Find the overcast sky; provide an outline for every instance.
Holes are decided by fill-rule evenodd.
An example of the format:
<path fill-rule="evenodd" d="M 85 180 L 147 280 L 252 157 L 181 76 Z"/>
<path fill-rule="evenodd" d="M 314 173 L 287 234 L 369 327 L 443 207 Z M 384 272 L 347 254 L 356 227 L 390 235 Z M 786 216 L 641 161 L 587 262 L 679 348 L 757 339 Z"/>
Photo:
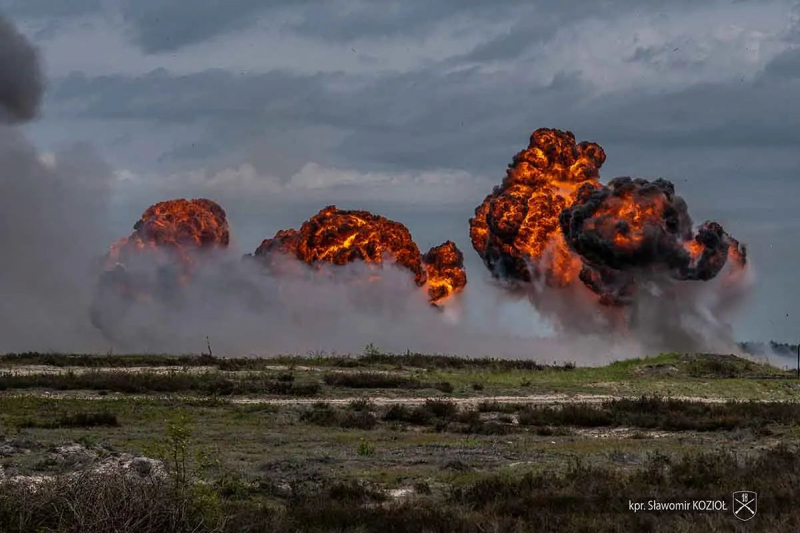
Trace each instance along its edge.
<path fill-rule="evenodd" d="M 262 2 L 257 0 L 0 0 L 0 10 L 41 50 L 48 86 L 39 119 L 23 127 L 40 151 L 54 153 L 78 141 L 113 170 L 112 194 L 115 213 L 109 232 L 122 236 L 149 203 L 172 196 L 205 196 L 218 200 L 230 215 L 237 244 L 247 252 L 285 225 L 297 225 L 326 204 L 375 210 L 406 223 L 423 249 L 451 237 L 466 251 L 470 276 L 486 275 L 469 243 L 467 217 L 503 175 L 506 165 L 538 126 L 573 130 L 578 139 L 599 142 L 608 154 L 602 180 L 621 175 L 671 178 L 697 223 L 712 217 L 749 246 L 757 278 L 751 302 L 735 328 L 740 339 L 797 340 L 800 248 L 800 180 L 800 8 L 796 2 L 574 1 L 385 0 L 381 2 L 320 0 Z"/>

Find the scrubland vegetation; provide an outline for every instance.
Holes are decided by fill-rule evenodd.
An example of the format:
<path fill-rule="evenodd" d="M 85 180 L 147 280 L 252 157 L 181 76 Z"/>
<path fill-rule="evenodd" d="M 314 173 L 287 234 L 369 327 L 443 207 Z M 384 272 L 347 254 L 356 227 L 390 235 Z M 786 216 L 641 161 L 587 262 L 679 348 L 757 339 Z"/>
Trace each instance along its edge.
<path fill-rule="evenodd" d="M 670 354 L 591 368 L 488 359 L 466 359 L 415 354 L 389 355 L 372 350 L 360 357 L 288 357 L 269 359 L 151 356 L 16 355 L 0 357 L 0 532 L 315 532 L 654 531 L 795 531 L 800 529 L 800 513 L 794 507 L 800 485 L 800 388 L 789 372 L 731 356 Z M 733 490 L 758 491 L 758 515 L 749 523 L 738 522 L 729 509 L 724 512 L 631 513 L 628 500 L 724 499 L 730 505 Z"/>

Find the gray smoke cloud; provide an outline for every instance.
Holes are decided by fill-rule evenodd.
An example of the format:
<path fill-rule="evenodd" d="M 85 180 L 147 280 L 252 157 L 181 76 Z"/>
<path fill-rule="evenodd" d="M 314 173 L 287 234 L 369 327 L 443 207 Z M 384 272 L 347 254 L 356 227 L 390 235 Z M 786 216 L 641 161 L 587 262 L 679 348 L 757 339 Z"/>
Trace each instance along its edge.
<path fill-rule="evenodd" d="M 630 339 L 613 339 L 599 334 L 567 338 L 538 338 L 523 328 L 516 331 L 506 323 L 501 309 L 509 303 L 507 297 L 491 298 L 502 294 L 477 280 L 472 289 L 446 302 L 444 310 L 429 305 L 425 291 L 416 285 L 407 269 L 386 263 L 382 269 L 358 262 L 341 266 L 329 265 L 313 268 L 293 259 L 279 257 L 269 270 L 256 260 L 241 260 L 240 252 L 230 249 L 196 253 L 192 261 L 198 268 L 188 283 L 178 283 L 163 262 L 148 261 L 146 253 L 123 270 L 113 271 L 99 287 L 92 309 L 94 318 L 108 346 L 120 352 L 145 352 L 196 353 L 205 349 L 205 338 L 209 336 L 215 355 L 249 355 L 264 356 L 279 353 L 360 353 L 368 342 L 392 353 L 412 351 L 480 356 L 532 358 L 543 361 L 576 361 L 586 364 L 598 364 L 628 356 L 641 355 L 642 345 Z M 131 285 L 137 287 L 136 295 L 124 289 Z M 481 310 L 480 317 L 469 316 L 473 310 Z M 534 320 L 528 311 L 526 320 Z"/>
<path fill-rule="evenodd" d="M 631 336 L 612 336 L 602 326 L 547 339 L 534 329 L 535 317 L 531 307 L 508 313 L 509 296 L 474 275 L 464 294 L 450 302 L 444 312 L 431 307 L 406 271 L 389 267 L 367 275 L 363 263 L 316 271 L 295 264 L 286 267 L 296 272 L 275 276 L 255 264 L 241 261 L 241 249 L 198 259 L 198 271 L 187 285 L 178 287 L 163 282 L 162 265 L 145 260 L 129 274 L 155 280 L 147 297 L 131 300 L 102 285 L 102 255 L 116 235 L 106 234 L 111 170 L 88 144 L 75 144 L 55 154 L 41 154 L 13 124 L 35 118 L 42 97 L 43 79 L 36 51 L 7 20 L 0 18 L 0 207 L 0 352 L 25 351 L 198 353 L 209 336 L 218 355 L 297 353 L 320 351 L 359 352 L 367 342 L 396 353 L 410 350 L 458 354 L 534 358 L 544 361 L 566 360 L 597 364 L 660 349 L 661 337 L 650 345 Z M 712 304 L 698 305 L 696 313 L 674 318 L 683 322 L 705 314 Z M 555 298 L 564 308 L 557 313 L 586 309 Z M 641 314 L 659 308 L 643 304 Z M 518 323 L 510 328 L 508 317 L 513 314 Z M 665 301 L 654 293 L 653 303 Z"/>
<path fill-rule="evenodd" d="M 11 122 L 31 120 L 36 114 L 40 104 L 44 88 L 43 79 L 36 50 L 23 35 L 18 32 L 11 22 L 0 16 L 0 120 Z"/>
<path fill-rule="evenodd" d="M 84 313 L 91 297 L 94 276 L 89 267 L 93 256 L 98 254 L 97 244 L 106 238 L 102 233 L 110 170 L 88 144 L 76 144 L 54 154 L 41 154 L 13 124 L 36 116 L 43 90 L 42 75 L 36 51 L 9 21 L 0 18 L 0 116 L 7 124 L 0 124 L 0 252 L 0 295 L 0 334 L 3 351 L 21 351 L 33 349 L 58 351 L 70 346 L 77 347 L 94 335 Z"/>

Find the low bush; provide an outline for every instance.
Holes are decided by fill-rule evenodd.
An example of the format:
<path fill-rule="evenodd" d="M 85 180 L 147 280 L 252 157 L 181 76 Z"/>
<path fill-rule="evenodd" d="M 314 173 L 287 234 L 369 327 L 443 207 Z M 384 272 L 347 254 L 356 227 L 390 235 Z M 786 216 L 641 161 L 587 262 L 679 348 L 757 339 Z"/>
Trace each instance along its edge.
<path fill-rule="evenodd" d="M 524 407 L 518 411 L 520 425 L 545 426 L 572 426 L 581 427 L 624 426 L 675 431 L 714 431 L 747 428 L 761 429 L 770 424 L 792 425 L 800 423 L 800 405 L 792 403 L 743 402 L 709 403 L 648 397 L 643 397 L 636 399 L 622 399 L 609 401 L 600 405 L 578 404 L 569 404 L 559 407 Z"/>
<path fill-rule="evenodd" d="M 388 388 L 417 389 L 422 387 L 422 383 L 419 380 L 396 374 L 381 373 L 375 372 L 334 372 L 325 375 L 323 379 L 327 385 L 338 387 L 355 388 Z"/>
<path fill-rule="evenodd" d="M 374 414 L 367 409 L 350 411 L 339 410 L 326 403 L 317 403 L 310 408 L 303 410 L 300 414 L 300 421 L 311 424 L 328 427 L 339 427 L 347 429 L 354 429 L 371 430 L 376 426 L 378 421 Z"/>
<path fill-rule="evenodd" d="M 54 420 L 41 419 L 26 419 L 16 424 L 19 428 L 45 428 L 49 429 L 62 428 L 72 428 L 95 427 L 103 426 L 108 427 L 115 427 L 119 426 L 117 415 L 106 411 L 94 412 L 70 414 L 65 414 Z"/>
<path fill-rule="evenodd" d="M 656 496 L 663 501 L 723 499 L 730 504 L 730 493 L 744 488 L 758 492 L 758 516 L 748 526 L 755 531 L 800 531 L 800 511 L 795 504 L 800 496 L 800 456 L 796 449 L 780 446 L 738 457 L 726 452 L 691 453 L 677 457 L 654 455 L 644 464 L 628 469 L 577 463 L 563 472 L 544 471 L 519 475 L 506 473 L 485 475 L 441 494 L 415 483 L 418 497 L 393 501 L 382 491 L 360 481 L 341 480 L 293 487 L 287 494 L 261 499 L 253 492 L 247 498 L 247 485 L 240 482 L 228 489 L 190 484 L 177 491 L 171 482 L 148 478 L 143 480 L 120 474 L 87 474 L 49 478 L 35 484 L 0 483 L 0 531 L 12 533 L 103 533 L 111 531 L 126 533 L 266 533 L 349 531 L 392 533 L 475 533 L 483 531 L 614 533 L 624 531 L 670 532 L 745 531 L 730 512 L 633 513 L 628 510 L 630 498 Z"/>
<path fill-rule="evenodd" d="M 142 394 L 152 392 L 168 393 L 173 392 L 191 392 L 204 395 L 265 394 L 300 396 L 312 396 L 317 394 L 320 387 L 318 383 L 299 383 L 275 380 L 271 374 L 264 372 L 251 373 L 240 376 L 231 376 L 215 371 L 196 373 L 173 370 L 166 372 L 145 371 L 141 372 L 127 372 L 123 370 L 91 370 L 84 372 L 21 374 L 9 372 L 0 373 L 0 390 L 13 389 L 42 388 L 58 390 L 92 390 Z"/>

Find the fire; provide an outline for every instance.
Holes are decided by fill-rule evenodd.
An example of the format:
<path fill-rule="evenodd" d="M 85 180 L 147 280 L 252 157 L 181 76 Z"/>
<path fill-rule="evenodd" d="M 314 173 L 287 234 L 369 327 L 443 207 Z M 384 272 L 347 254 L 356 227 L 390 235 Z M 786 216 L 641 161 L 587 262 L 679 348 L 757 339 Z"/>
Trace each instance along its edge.
<path fill-rule="evenodd" d="M 454 294 L 462 291 L 466 284 L 467 280 L 463 264 L 463 254 L 453 242 L 448 240 L 444 243 L 429 250 L 422 258 L 426 268 L 429 300 L 433 303 L 444 301 Z"/>
<path fill-rule="evenodd" d="M 181 268 L 181 280 L 185 282 L 194 270 L 192 251 L 227 247 L 230 239 L 228 225 L 225 211 L 215 202 L 205 199 L 176 199 L 158 203 L 149 207 L 135 224 L 133 233 L 128 237 L 119 240 L 112 245 L 105 259 L 105 266 L 108 271 L 118 265 L 124 265 L 143 253 L 157 256 L 160 261 L 170 263 L 176 260 Z"/>
<path fill-rule="evenodd" d="M 572 201 L 574 195 L 580 185 L 587 182 L 596 182 L 599 176 L 599 169 L 605 161 L 605 153 L 598 144 L 586 142 L 576 143 L 573 133 L 550 129 L 539 129 L 532 134 L 528 148 L 515 155 L 501 186 L 495 189 L 475 211 L 475 217 L 470 220 L 470 235 L 474 247 L 494 276 L 504 279 L 527 282 L 542 278 L 550 286 L 567 286 L 577 279 L 581 269 L 580 260 L 569 249 L 560 232 L 559 215 Z"/>
<path fill-rule="evenodd" d="M 735 271 L 746 266 L 746 250 L 715 222 L 706 222 L 695 231 L 685 203 L 675 192 L 672 182 L 661 179 L 651 182 L 642 179 L 616 178 L 607 185 L 599 183 L 599 169 L 605 161 L 605 153 L 598 144 L 585 142 L 576 144 L 573 133 L 539 128 L 531 137 L 529 147 L 516 155 L 501 185 L 479 205 L 470 221 L 472 244 L 495 277 L 520 282 L 543 280 L 549 286 L 568 286 L 580 281 L 606 305 L 629 304 L 636 292 L 636 279 L 639 273 L 661 271 L 678 280 L 707 280 L 715 277 L 730 259 Z"/>
<path fill-rule="evenodd" d="M 309 265 L 331 264 L 343 265 L 359 260 L 369 264 L 380 265 L 387 259 L 411 272 L 416 285 L 421 287 L 425 285 L 431 272 L 435 275 L 428 289 L 430 302 L 437 302 L 460 290 L 467 281 L 463 269 L 463 256 L 453 243 L 447 243 L 430 251 L 430 264 L 423 265 L 423 258 L 408 229 L 402 224 L 365 211 L 339 209 L 334 206 L 328 206 L 302 224 L 299 230 L 291 229 L 279 231 L 272 239 L 265 239 L 253 254 L 272 267 L 280 256 L 291 256 Z"/>
<path fill-rule="evenodd" d="M 176 199 L 158 203 L 148 208 L 137 222 L 131 235 L 112 244 L 103 261 L 104 270 L 100 276 L 90 311 L 91 322 L 101 330 L 108 331 L 123 319 L 133 301 L 143 302 L 173 296 L 172 289 L 188 284 L 196 270 L 195 260 L 198 254 L 210 250 L 227 248 L 230 238 L 225 211 L 215 202 L 205 199 Z"/>

